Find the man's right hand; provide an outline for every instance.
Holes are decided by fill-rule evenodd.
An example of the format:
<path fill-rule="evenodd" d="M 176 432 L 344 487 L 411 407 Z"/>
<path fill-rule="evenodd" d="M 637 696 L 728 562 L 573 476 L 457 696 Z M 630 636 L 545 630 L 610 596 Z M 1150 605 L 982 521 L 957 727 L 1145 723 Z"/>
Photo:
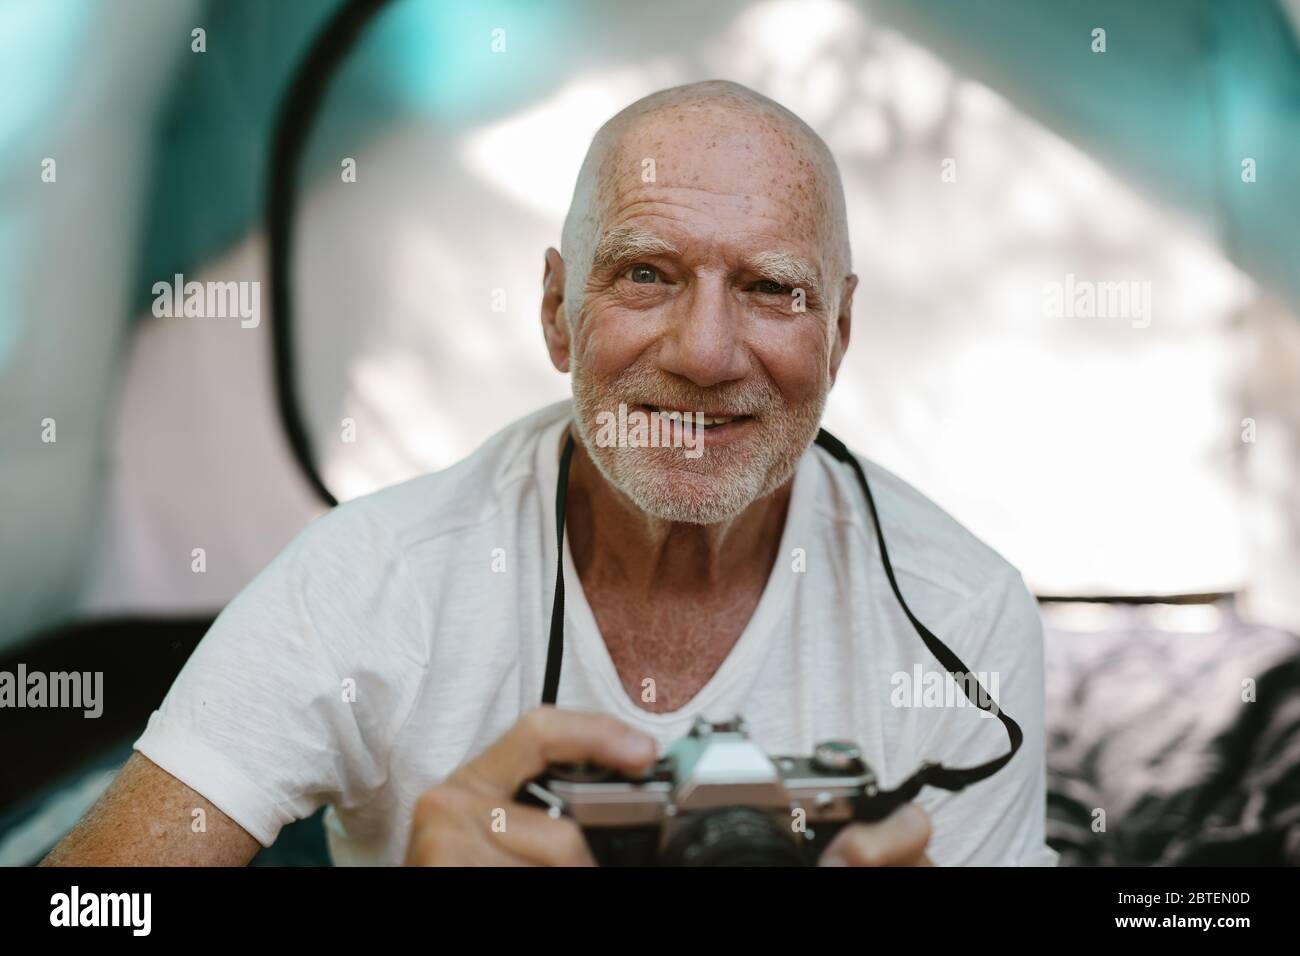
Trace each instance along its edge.
<path fill-rule="evenodd" d="M 527 713 L 485 751 L 420 796 L 416 806 L 405 865 L 525 865 L 586 866 L 595 865 L 579 827 L 571 818 L 552 819 L 544 810 L 513 802 L 517 789 L 552 763 L 588 762 L 620 770 L 648 768 L 656 759 L 655 739 L 610 716 L 541 706 Z"/>

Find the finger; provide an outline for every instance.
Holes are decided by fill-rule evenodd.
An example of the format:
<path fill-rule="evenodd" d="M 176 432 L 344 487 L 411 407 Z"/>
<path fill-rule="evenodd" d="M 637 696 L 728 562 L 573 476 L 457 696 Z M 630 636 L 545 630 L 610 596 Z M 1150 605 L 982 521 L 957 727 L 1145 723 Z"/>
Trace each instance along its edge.
<path fill-rule="evenodd" d="M 479 782 L 498 794 L 513 795 L 521 784 L 541 773 L 550 762 L 589 762 L 617 769 L 638 769 L 654 763 L 657 745 L 652 737 L 610 716 L 544 706 L 528 712 L 491 746 L 457 772 Z"/>
<path fill-rule="evenodd" d="M 929 864 L 924 852 L 930 836 L 931 828 L 929 818 L 921 808 L 909 803 L 900 807 L 882 821 L 869 824 L 852 824 L 836 836 L 819 861 L 822 866 L 911 866 Z"/>
<path fill-rule="evenodd" d="M 528 859 L 512 853 L 497 841 L 487 840 L 476 826 L 455 827 L 442 822 L 424 828 L 415 834 L 406 856 L 405 866 L 525 866 L 532 865 Z"/>
<path fill-rule="evenodd" d="M 498 841 L 488 839 L 486 832 L 495 820 L 491 799 L 485 802 L 483 795 L 474 788 L 454 785 L 448 780 L 421 793 L 414 809 L 411 836 L 406 857 L 406 865 L 459 865 L 516 866 L 529 864 L 528 860 L 510 854 L 507 847 Z"/>
<path fill-rule="evenodd" d="M 581 830 L 574 820 L 565 818 L 553 819 L 544 810 L 515 803 L 510 803 L 492 814 L 492 825 L 485 830 L 489 842 L 496 844 L 503 851 L 532 865 L 545 866 L 594 866 L 595 862 Z"/>

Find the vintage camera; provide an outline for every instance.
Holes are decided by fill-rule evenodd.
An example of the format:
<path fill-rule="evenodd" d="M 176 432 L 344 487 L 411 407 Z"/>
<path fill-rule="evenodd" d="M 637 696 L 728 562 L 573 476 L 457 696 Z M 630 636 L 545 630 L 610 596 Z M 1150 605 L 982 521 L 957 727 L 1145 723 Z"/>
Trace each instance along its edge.
<path fill-rule="evenodd" d="M 655 765 L 639 776 L 590 765 L 554 765 L 520 790 L 520 799 L 545 807 L 554 816 L 569 816 L 580 825 L 596 860 L 602 866 L 812 866 L 836 833 L 850 822 L 883 819 L 902 799 L 881 792 L 857 745 L 843 741 L 821 742 L 808 757 L 769 756 L 750 739 L 740 716 L 721 724 L 698 719 L 689 733 L 672 744 Z"/>

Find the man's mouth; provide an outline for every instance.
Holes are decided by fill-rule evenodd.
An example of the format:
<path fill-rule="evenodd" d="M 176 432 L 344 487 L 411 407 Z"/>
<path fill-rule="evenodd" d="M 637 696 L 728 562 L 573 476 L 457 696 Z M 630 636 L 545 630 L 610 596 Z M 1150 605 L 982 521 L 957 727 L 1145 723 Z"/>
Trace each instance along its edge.
<path fill-rule="evenodd" d="M 728 412 L 724 410 L 704 411 L 674 409 L 647 404 L 642 406 L 650 414 L 676 423 L 680 426 L 703 426 L 704 430 L 708 431 L 735 423 L 740 423 L 750 420 L 752 416 Z"/>

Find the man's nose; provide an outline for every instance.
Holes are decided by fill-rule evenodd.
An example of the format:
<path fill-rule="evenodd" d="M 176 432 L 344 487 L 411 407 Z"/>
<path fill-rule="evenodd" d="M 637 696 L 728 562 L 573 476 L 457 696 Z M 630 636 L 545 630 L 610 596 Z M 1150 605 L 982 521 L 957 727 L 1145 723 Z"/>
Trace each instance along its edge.
<path fill-rule="evenodd" d="M 749 355 L 744 346 L 744 317 L 736 302 L 732 302 L 723 289 L 700 285 L 680 301 L 671 318 L 671 326 L 660 351 L 659 362 L 664 370 L 690 380 L 699 387 L 706 388 L 729 381 L 743 379 L 750 371 Z"/>

